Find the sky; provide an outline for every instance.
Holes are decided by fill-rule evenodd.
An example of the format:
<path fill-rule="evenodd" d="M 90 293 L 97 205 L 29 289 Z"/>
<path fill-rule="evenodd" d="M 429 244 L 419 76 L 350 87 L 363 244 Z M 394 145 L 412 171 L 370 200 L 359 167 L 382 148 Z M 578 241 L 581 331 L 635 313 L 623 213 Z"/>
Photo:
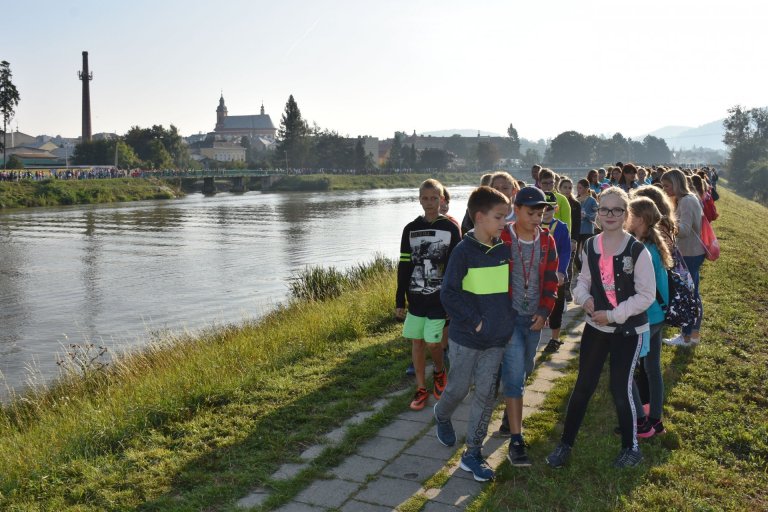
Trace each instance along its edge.
<path fill-rule="evenodd" d="M 698 126 L 727 116 L 727 109 L 737 104 L 751 108 L 768 106 L 766 51 L 768 47 L 768 3 L 763 1 L 653 0 L 634 2 L 611 0 L 548 1 L 476 0 L 299 1 L 221 0 L 216 1 L 146 0 L 117 1 L 37 0 L 33 3 L 4 1 L 0 6 L 0 60 L 8 60 L 21 100 L 11 127 L 27 134 L 75 137 L 81 134 L 81 80 L 82 51 L 90 52 L 92 131 L 124 133 L 132 126 L 175 125 L 184 136 L 214 130 L 219 96 L 223 93 L 230 116 L 257 114 L 262 103 L 277 127 L 287 100 L 292 93 L 306 121 L 351 136 L 391 137 L 395 131 L 420 132 L 449 129 L 477 129 L 504 134 L 511 122 L 525 139 L 551 138 L 568 129 L 587 134 L 641 135 L 668 125 Z"/>

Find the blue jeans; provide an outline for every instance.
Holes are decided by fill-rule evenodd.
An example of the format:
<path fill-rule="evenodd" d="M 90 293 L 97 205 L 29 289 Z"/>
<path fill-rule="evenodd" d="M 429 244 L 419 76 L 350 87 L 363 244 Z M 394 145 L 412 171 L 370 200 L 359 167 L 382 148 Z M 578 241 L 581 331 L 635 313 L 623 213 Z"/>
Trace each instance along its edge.
<path fill-rule="evenodd" d="M 531 330 L 532 315 L 517 315 L 514 323 L 514 330 L 512 336 L 505 349 L 502 364 L 502 379 L 504 390 L 504 396 L 508 398 L 522 398 L 526 379 L 533 371 L 535 357 L 540 338 L 541 330 L 535 331 Z"/>
<path fill-rule="evenodd" d="M 696 294 L 700 299 L 699 289 L 700 273 L 700 269 L 705 259 L 705 255 L 701 255 L 699 256 L 684 256 L 683 258 L 693 280 Z M 703 317 L 703 301 L 702 304 L 698 321 L 692 326 L 688 326 L 682 329 L 683 336 L 689 336 L 693 330 L 699 331 Z"/>

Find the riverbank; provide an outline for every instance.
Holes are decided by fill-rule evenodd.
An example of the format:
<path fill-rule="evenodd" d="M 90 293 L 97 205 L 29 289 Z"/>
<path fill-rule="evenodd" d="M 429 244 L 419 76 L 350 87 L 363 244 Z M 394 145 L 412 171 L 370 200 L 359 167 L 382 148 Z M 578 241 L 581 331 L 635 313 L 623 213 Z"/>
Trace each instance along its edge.
<path fill-rule="evenodd" d="M 434 178 L 447 186 L 456 185 L 478 185 L 482 173 L 403 173 L 401 174 L 362 175 L 336 175 L 332 174 L 294 175 L 288 176 L 275 183 L 270 190 L 275 192 L 296 191 L 335 191 L 378 189 L 387 188 L 417 188 L 425 179 Z"/>
<path fill-rule="evenodd" d="M 183 195 L 181 189 L 168 182 L 157 179 L 116 178 L 112 179 L 64 180 L 51 180 L 35 181 L 25 180 L 14 182 L 0 182 L 0 209 L 32 207 L 106 203 L 158 199 L 172 199 Z"/>
<path fill-rule="evenodd" d="M 400 326 L 391 320 L 395 280 L 393 271 L 362 272 L 322 302 L 298 302 L 281 308 L 258 323 L 223 327 L 198 337 L 157 341 L 152 349 L 45 392 L 33 393 L 0 412 L 0 510 L 234 510 L 234 503 L 260 485 L 273 491 L 265 510 L 292 497 L 315 480 L 329 477 L 327 471 L 407 408 L 408 396 L 351 431 L 340 446 L 326 451 L 295 478 L 277 482 L 273 475 L 282 466 L 299 462 L 303 451 L 326 442 L 324 437 L 392 391 L 412 385 L 403 375 L 411 350 L 399 337 Z M 766 209 L 723 190 L 717 230 L 723 248 L 720 261 L 704 265 L 702 286 L 707 314 L 702 345 L 692 350 L 663 348 L 667 399 L 664 418 L 669 434 L 642 443 L 646 460 L 640 468 L 619 472 L 609 468 L 619 444 L 611 432 L 616 418 L 605 378 L 590 407 L 569 467 L 554 472 L 541 462 L 555 444 L 575 373 L 559 381 L 544 403 L 543 410 L 525 421 L 534 467 L 523 471 L 502 464 L 497 482 L 490 485 L 469 510 L 537 509 L 542 510 L 763 510 L 768 502 L 767 460 L 768 397 L 765 387 L 768 358 L 765 291 L 768 285 L 768 262 L 763 255 L 768 253 L 768 227 L 743 220 L 766 217 Z M 293 291 L 306 298 L 345 282 L 331 272 L 314 276 Z"/>

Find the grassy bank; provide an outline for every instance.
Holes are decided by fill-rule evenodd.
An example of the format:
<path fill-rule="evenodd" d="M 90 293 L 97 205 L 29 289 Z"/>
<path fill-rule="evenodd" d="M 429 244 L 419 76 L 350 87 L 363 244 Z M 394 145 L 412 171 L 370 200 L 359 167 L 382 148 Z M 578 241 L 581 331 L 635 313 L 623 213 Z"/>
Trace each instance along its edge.
<path fill-rule="evenodd" d="M 586 511 L 613 510 L 640 511 L 768 510 L 768 343 L 768 299 L 768 225 L 757 220 L 768 217 L 767 208 L 723 190 L 718 206 L 721 216 L 715 224 L 723 252 L 718 262 L 705 262 L 701 286 L 706 312 L 701 345 L 691 350 L 663 347 L 664 382 L 666 387 L 665 422 L 668 434 L 640 442 L 646 461 L 637 469 L 617 471 L 610 466 L 621 444 L 612 431 L 617 422 L 605 375 L 591 403 L 568 467 L 551 471 L 542 461 L 559 439 L 565 407 L 575 380 L 575 372 L 558 382 L 542 411 L 527 420 L 526 429 L 534 466 L 529 470 L 514 469 L 505 464 L 499 478 L 469 510 L 582 510 Z"/>
<path fill-rule="evenodd" d="M 293 460 L 308 446 L 321 442 L 321 436 L 404 381 L 402 371 L 409 352 L 391 318 L 395 282 L 391 266 L 380 263 L 344 273 L 309 272 L 304 283 L 294 282 L 293 292 L 302 297 L 322 295 L 317 290 L 335 279 L 334 292 L 322 302 L 299 301 L 279 309 L 260 322 L 214 329 L 193 339 L 163 340 L 145 351 L 126 357 L 102 371 L 89 371 L 87 377 L 68 378 L 48 391 L 28 394 L 0 410 L 0 510 L 220 510 L 260 483 L 275 491 L 274 501 L 293 494 L 302 482 L 273 482 L 269 477 L 283 462 Z M 344 454 L 340 451 L 317 461 L 307 478 L 314 477 Z M 358 429 L 352 436 L 372 435 Z"/>
<path fill-rule="evenodd" d="M 167 183 L 154 179 L 120 178 L 122 179 L 86 180 L 58 180 L 6 182 L 0 182 L 0 209 L 11 208 L 105 203 L 157 199 L 170 199 L 181 195 L 180 191 Z"/>
<path fill-rule="evenodd" d="M 388 188 L 416 188 L 427 178 L 436 178 L 446 186 L 455 185 L 478 185 L 481 173 L 436 173 L 434 174 L 394 174 L 372 175 L 316 175 L 288 176 L 279 181 L 272 187 L 272 191 L 320 191 L 343 190 L 358 190 Z"/>

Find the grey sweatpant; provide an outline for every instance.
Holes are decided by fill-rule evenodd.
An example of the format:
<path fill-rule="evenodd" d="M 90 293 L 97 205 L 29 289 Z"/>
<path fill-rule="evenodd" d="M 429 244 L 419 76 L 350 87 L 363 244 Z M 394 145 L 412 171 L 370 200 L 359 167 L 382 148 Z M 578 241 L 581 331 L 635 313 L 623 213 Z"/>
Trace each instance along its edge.
<path fill-rule="evenodd" d="M 458 344 L 449 339 L 450 366 L 447 386 L 435 407 L 435 414 L 439 421 L 448 421 L 457 407 L 466 396 L 473 381 L 475 385 L 475 390 L 470 408 L 469 421 L 467 429 L 466 443 L 468 452 L 477 452 L 481 450 L 495 404 L 495 393 L 498 371 L 504 352 L 504 347 L 494 347 L 481 350 L 472 349 Z"/>

